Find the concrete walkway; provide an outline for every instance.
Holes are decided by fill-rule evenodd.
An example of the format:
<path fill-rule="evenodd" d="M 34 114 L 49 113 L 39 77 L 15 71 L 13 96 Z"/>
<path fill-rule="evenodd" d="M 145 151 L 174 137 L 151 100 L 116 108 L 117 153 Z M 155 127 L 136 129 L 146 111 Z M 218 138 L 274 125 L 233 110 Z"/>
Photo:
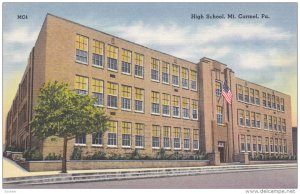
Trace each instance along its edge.
<path fill-rule="evenodd" d="M 252 165 L 235 165 L 213 166 L 192 167 L 164 168 L 155 168 L 133 169 L 112 169 L 90 170 L 71 170 L 65 174 L 58 171 L 32 172 L 28 172 L 24 170 L 11 160 L 4 158 L 3 161 L 3 174 L 4 176 L 2 180 L 4 184 L 45 184 L 66 183 L 83 182 L 117 180 L 135 179 L 146 178 L 166 177 L 177 176 L 184 176 L 206 174 L 224 173 L 235 172 L 243 172 L 248 171 L 248 172 L 269 170 L 288 169 L 292 169 L 297 168 L 297 163 L 283 164 L 274 164 Z"/>

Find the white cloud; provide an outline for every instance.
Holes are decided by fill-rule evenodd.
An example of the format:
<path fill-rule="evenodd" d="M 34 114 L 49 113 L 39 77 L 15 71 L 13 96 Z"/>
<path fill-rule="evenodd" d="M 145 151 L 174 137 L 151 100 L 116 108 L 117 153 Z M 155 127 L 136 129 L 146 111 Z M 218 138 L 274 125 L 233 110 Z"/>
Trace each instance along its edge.
<path fill-rule="evenodd" d="M 14 44 L 18 43 L 23 44 L 31 44 L 35 42 L 37 38 L 39 31 L 32 31 L 32 29 L 24 27 L 19 27 L 21 28 L 14 28 L 14 30 L 10 31 L 4 31 L 3 34 L 3 39 L 4 43 L 10 44 Z"/>
<path fill-rule="evenodd" d="M 281 51 L 278 49 L 273 49 L 268 49 L 261 51 L 257 52 L 252 50 L 250 51 L 244 51 L 244 53 L 239 54 L 236 60 L 237 60 L 236 64 L 242 68 L 245 69 L 259 69 L 269 67 L 286 67 L 297 64 L 297 56 L 296 52 L 292 52 L 290 53 L 285 51 Z"/>
<path fill-rule="evenodd" d="M 227 22 L 210 26 L 199 27 L 181 26 L 175 24 L 161 25 L 163 24 L 156 25 L 152 25 L 141 22 L 137 22 L 137 23 L 130 25 L 119 26 L 110 28 L 110 30 L 116 32 L 120 36 L 138 43 L 143 44 L 172 45 L 193 44 L 200 44 L 204 45 L 215 42 L 224 41 L 249 41 L 253 40 L 256 41 L 261 40 L 270 41 L 280 41 L 287 40 L 291 37 L 290 33 L 274 27 L 267 26 L 263 24 L 247 24 Z"/>
<path fill-rule="evenodd" d="M 261 24 L 260 25 L 256 24 L 251 24 L 247 23 L 247 24 L 227 22 L 211 26 L 200 27 L 196 30 L 197 34 L 197 39 L 204 43 L 221 41 L 228 40 L 236 40 L 243 41 L 256 40 L 254 41 L 261 40 L 265 40 L 280 41 L 289 39 L 292 35 L 290 33 L 277 28 L 268 26 Z"/>
<path fill-rule="evenodd" d="M 236 57 L 238 65 L 245 69 L 260 69 L 267 66 L 274 66 L 278 67 L 283 66 L 288 66 L 295 63 L 297 60 L 295 53 L 288 53 L 284 50 L 282 51 L 276 48 L 270 48 L 266 42 L 281 44 L 285 43 L 293 37 L 289 32 L 279 28 L 267 26 L 266 24 L 238 23 L 229 22 L 219 23 L 209 26 L 198 27 L 190 26 L 180 26 L 177 24 L 173 23 L 166 25 L 161 24 L 155 25 L 146 24 L 142 22 L 138 22 L 130 25 L 116 26 L 109 28 L 110 31 L 119 36 L 137 43 L 151 47 L 194 62 L 198 62 L 199 58 L 206 56 L 218 60 L 225 58 Z M 260 52 L 255 51 L 254 49 L 259 41 L 260 45 Z M 239 48 L 244 44 L 247 44 L 247 48 L 252 50 Z"/>

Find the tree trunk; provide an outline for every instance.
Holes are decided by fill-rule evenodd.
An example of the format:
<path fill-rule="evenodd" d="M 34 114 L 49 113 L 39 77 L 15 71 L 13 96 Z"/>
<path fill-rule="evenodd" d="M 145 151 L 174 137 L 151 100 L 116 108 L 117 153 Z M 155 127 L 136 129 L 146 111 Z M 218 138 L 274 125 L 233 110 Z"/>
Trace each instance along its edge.
<path fill-rule="evenodd" d="M 62 169 L 62 173 L 67 173 L 67 144 L 68 140 L 67 137 L 64 137 L 64 141 L 63 152 Z"/>

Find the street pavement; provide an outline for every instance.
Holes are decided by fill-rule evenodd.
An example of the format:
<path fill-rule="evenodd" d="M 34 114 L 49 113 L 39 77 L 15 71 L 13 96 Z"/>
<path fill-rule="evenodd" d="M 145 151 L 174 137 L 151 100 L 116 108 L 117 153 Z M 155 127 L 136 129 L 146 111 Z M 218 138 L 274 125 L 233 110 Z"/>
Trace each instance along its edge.
<path fill-rule="evenodd" d="M 62 184 L 38 185 L 24 185 L 4 184 L 3 189 L 222 189 L 220 188 L 227 189 L 296 189 L 298 186 L 298 182 L 297 169 L 281 169 L 279 170 L 272 170 L 241 172 L 237 172 L 217 174 L 210 174 L 191 176 L 182 176 L 162 178 L 137 179 L 131 180 L 106 181 L 96 182 L 74 183 Z"/>

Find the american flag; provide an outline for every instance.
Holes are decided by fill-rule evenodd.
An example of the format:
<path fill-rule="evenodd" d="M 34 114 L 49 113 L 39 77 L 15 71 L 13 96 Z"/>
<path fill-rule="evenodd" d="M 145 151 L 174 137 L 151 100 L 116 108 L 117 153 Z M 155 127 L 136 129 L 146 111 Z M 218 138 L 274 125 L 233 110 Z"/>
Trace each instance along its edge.
<path fill-rule="evenodd" d="M 222 92 L 222 94 L 226 101 L 230 104 L 231 104 L 232 100 L 232 94 L 229 87 L 228 86 L 227 81 L 226 79 L 223 83 Z"/>

